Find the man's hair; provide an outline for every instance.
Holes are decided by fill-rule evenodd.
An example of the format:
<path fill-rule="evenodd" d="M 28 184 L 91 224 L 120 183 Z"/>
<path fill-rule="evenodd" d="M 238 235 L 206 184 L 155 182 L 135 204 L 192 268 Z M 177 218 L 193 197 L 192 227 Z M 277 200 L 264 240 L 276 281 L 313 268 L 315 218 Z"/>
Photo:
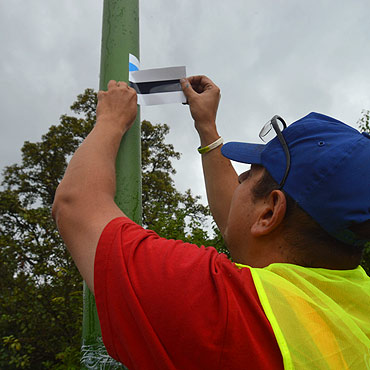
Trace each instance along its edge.
<path fill-rule="evenodd" d="M 294 263 L 309 267 L 323 267 L 322 264 L 331 264 L 332 260 L 338 260 L 349 261 L 353 269 L 360 264 L 364 253 L 364 248 L 348 245 L 336 239 L 327 232 L 309 215 L 300 207 L 296 201 L 283 191 L 286 198 L 287 204 L 285 217 L 283 223 L 283 237 L 290 250 L 290 254 L 294 256 Z M 252 190 L 252 195 L 255 201 L 266 198 L 273 190 L 276 190 L 280 187 L 264 167 L 264 173 Z M 370 239 L 370 220 L 363 223 L 351 226 L 350 229 L 359 236 L 365 239 Z"/>

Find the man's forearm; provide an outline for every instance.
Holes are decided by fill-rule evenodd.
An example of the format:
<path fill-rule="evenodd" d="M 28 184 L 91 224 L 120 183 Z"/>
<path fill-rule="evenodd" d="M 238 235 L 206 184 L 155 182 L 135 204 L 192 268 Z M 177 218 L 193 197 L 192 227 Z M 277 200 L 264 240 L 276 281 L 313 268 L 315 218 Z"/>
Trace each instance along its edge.
<path fill-rule="evenodd" d="M 208 202 L 215 221 L 223 235 L 226 227 L 232 197 L 235 189 L 238 185 L 238 177 L 229 160 L 223 157 L 218 147 L 202 155 L 202 162 L 208 201 Z M 216 141 L 219 137 L 215 124 L 218 106 L 220 99 L 220 90 L 207 76 L 193 76 L 186 79 L 181 80 L 183 90 L 189 104 L 192 116 L 201 141 L 201 146 L 204 147 Z"/>
<path fill-rule="evenodd" d="M 115 160 L 122 136 L 122 132 L 120 128 L 109 122 L 102 120 L 98 121 L 95 127 L 75 153 L 69 164 L 64 177 L 57 190 L 56 197 L 69 203 L 78 203 L 83 202 L 96 203 L 100 197 L 109 198 L 114 198 L 115 192 Z"/>
<path fill-rule="evenodd" d="M 100 207 L 110 208 L 115 194 L 115 160 L 122 136 L 130 128 L 134 121 L 137 113 L 137 98 L 135 90 L 131 88 L 124 82 L 118 82 L 111 80 L 108 84 L 108 91 L 99 91 L 98 95 L 97 116 L 97 124 L 74 155 L 68 167 L 64 177 L 56 193 L 57 202 L 53 210 L 57 209 L 57 205 L 62 202 L 64 206 L 72 202 L 76 211 L 81 204 L 82 215 L 91 210 L 95 212 Z"/>
<path fill-rule="evenodd" d="M 213 217 L 221 232 L 223 234 L 226 226 L 232 197 L 235 189 L 238 185 L 238 178 L 236 173 L 229 160 L 221 155 L 221 146 L 220 146 L 202 155 L 202 163 L 206 189 L 208 201 Z M 213 124 L 214 129 L 206 133 L 204 132 L 200 134 L 201 144 L 202 147 L 208 145 L 216 140 L 219 136 Z"/>
<path fill-rule="evenodd" d="M 115 160 L 122 135 L 121 131 L 110 123 L 99 120 L 95 127 L 75 153 L 68 166 L 65 175 L 56 192 L 53 207 L 53 216 L 56 221 L 59 231 L 81 274 L 92 292 L 94 289 L 94 267 L 95 252 L 101 233 L 108 222 L 114 218 L 124 216 L 123 212 L 114 204 L 115 186 Z"/>

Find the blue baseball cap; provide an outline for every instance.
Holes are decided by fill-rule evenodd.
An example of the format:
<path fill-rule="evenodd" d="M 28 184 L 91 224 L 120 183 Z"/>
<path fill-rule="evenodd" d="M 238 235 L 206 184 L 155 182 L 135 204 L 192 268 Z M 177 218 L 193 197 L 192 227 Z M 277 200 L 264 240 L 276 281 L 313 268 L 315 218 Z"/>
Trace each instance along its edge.
<path fill-rule="evenodd" d="M 361 133 L 355 129 L 333 118 L 317 113 L 311 113 L 292 124 L 282 131 L 283 136 L 287 143 L 291 159 L 290 171 L 282 189 L 290 196 L 324 229 L 331 235 L 347 244 L 362 246 L 369 242 L 358 237 L 348 229 L 351 225 L 364 222 L 370 219 L 370 135 L 366 133 Z M 286 167 L 286 158 L 282 145 L 277 137 L 266 144 L 258 144 L 235 142 L 226 143 L 221 150 L 225 157 L 238 162 L 252 164 L 259 164 L 266 168 L 275 181 L 279 184 L 284 175 Z"/>

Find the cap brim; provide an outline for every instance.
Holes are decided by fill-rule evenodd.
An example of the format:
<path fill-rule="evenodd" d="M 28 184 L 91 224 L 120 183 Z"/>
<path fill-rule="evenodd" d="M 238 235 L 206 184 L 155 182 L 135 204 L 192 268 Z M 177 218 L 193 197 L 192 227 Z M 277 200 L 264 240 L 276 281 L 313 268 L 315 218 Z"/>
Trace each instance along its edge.
<path fill-rule="evenodd" d="M 252 164 L 262 164 L 261 159 L 261 154 L 265 148 L 265 144 L 257 144 L 237 142 L 230 142 L 223 145 L 221 149 L 222 154 L 227 158 L 231 159 L 231 160 L 243 163 Z"/>

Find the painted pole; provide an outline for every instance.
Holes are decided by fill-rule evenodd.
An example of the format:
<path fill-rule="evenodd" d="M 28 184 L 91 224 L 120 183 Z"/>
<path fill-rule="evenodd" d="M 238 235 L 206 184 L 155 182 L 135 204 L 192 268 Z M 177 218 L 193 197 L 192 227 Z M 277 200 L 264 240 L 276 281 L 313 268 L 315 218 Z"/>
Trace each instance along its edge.
<path fill-rule="evenodd" d="M 139 0 L 104 0 L 101 53 L 100 78 L 99 90 L 107 90 L 107 85 L 110 80 L 123 81 L 128 82 L 129 60 L 129 54 L 134 54 L 139 60 Z M 116 162 L 116 195 L 115 200 L 120 209 L 130 218 L 140 224 L 141 220 L 141 161 L 140 138 L 140 111 L 138 106 L 138 113 L 135 123 L 122 139 Z M 103 368 L 108 369 L 118 368 L 118 363 L 108 356 L 101 339 L 100 325 L 93 296 L 84 282 L 84 297 L 82 347 L 82 368 L 89 369 Z"/>

